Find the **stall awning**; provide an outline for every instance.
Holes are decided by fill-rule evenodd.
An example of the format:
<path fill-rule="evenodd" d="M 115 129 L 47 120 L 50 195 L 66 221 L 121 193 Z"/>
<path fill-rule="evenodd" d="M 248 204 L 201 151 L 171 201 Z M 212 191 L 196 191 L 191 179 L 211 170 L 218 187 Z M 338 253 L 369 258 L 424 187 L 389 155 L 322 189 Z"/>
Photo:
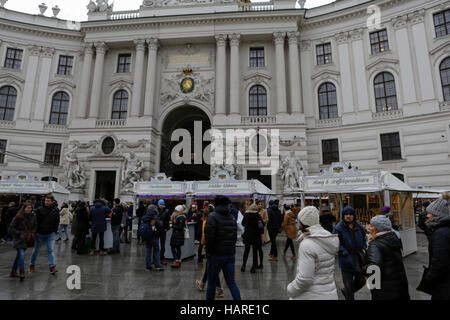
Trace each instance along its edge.
<path fill-rule="evenodd" d="M 153 178 L 149 181 L 145 182 L 139 182 L 135 183 L 134 188 L 134 193 L 139 196 L 184 196 L 189 190 L 189 182 L 179 182 L 171 181 L 171 178 L 167 178 L 167 177 L 164 173 L 160 173 Z"/>
<path fill-rule="evenodd" d="M 34 180 L 26 173 L 18 173 L 17 175 L 9 179 L 0 181 L 0 194 L 23 194 L 42 195 L 51 193 L 66 194 L 66 195 L 71 193 L 68 190 L 59 184 L 53 181 L 51 182 Z"/>

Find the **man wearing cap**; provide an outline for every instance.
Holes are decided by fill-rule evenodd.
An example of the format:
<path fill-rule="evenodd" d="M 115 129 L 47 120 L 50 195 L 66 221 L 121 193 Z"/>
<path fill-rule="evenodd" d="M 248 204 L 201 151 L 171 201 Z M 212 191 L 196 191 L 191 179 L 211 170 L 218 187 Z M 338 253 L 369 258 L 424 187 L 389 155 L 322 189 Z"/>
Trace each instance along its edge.
<path fill-rule="evenodd" d="M 167 263 L 165 257 L 165 252 L 166 234 L 170 227 L 170 216 L 171 216 L 168 210 L 165 206 L 165 201 L 162 199 L 158 201 L 158 216 L 163 225 L 163 227 L 160 234 L 160 263 L 163 265 L 167 265 Z"/>
<path fill-rule="evenodd" d="M 350 206 L 346 206 L 342 212 L 342 219 L 334 228 L 333 233 L 338 235 L 340 240 L 339 255 L 339 264 L 342 274 L 345 289 L 341 290 L 347 300 L 354 300 L 354 293 L 361 289 L 364 285 L 366 281 L 362 269 L 365 263 L 365 258 L 367 246 L 366 236 L 366 232 L 363 226 L 356 222 L 356 214 L 354 209 Z"/>

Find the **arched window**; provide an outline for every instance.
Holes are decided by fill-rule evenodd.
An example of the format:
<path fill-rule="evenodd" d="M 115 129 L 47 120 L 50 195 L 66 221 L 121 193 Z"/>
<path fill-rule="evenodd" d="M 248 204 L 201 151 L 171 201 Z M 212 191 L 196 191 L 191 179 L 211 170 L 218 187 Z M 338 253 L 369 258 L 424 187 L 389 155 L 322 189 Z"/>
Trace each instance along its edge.
<path fill-rule="evenodd" d="M 256 86 L 251 87 L 249 94 L 249 115 L 252 116 L 266 116 L 267 114 L 267 94 L 266 90 L 263 86 L 259 85 L 254 85 Z"/>
<path fill-rule="evenodd" d="M 325 119 L 338 118 L 337 98 L 336 89 L 335 85 L 329 82 L 322 84 L 319 88 L 318 92 L 319 106 L 320 120 Z"/>
<path fill-rule="evenodd" d="M 0 120 L 14 121 L 14 114 L 17 97 L 17 91 L 14 87 L 10 86 L 5 86 L 1 88 L 0 89 Z"/>
<path fill-rule="evenodd" d="M 440 71 L 442 86 L 443 91 L 444 101 L 450 101 L 450 57 L 446 57 L 448 58 L 444 59 L 440 66 Z"/>
<path fill-rule="evenodd" d="M 54 93 L 52 100 L 50 119 L 49 123 L 57 125 L 66 125 L 67 123 L 68 111 L 70 99 L 69 95 L 65 92 L 61 92 Z"/>
<path fill-rule="evenodd" d="M 379 112 L 394 110 L 398 110 L 396 91 L 395 80 L 392 74 L 387 72 L 382 72 L 375 77 L 374 81 L 374 85 L 376 104 L 376 111 Z"/>
<path fill-rule="evenodd" d="M 128 101 L 128 95 L 127 91 L 123 90 L 118 90 L 114 95 L 113 100 L 112 115 L 112 119 L 126 119 L 127 117 Z"/>

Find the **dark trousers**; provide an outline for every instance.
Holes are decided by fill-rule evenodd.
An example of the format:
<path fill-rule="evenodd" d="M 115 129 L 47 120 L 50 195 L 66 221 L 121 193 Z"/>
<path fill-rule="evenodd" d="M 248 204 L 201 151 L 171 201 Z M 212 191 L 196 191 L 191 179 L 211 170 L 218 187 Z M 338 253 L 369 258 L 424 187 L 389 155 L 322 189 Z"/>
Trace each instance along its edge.
<path fill-rule="evenodd" d="M 285 254 L 290 246 L 293 255 L 295 255 L 295 250 L 293 242 L 293 240 L 289 238 L 287 238 L 284 250 Z"/>
<path fill-rule="evenodd" d="M 277 257 L 278 251 L 276 242 L 276 238 L 278 234 L 278 230 L 268 230 L 270 240 L 271 244 L 270 254 L 274 257 Z"/>
<path fill-rule="evenodd" d="M 77 242 L 76 245 L 77 254 L 82 254 L 86 253 L 85 248 L 85 246 L 86 234 L 82 233 L 84 234 L 78 234 L 76 237 Z"/>
<path fill-rule="evenodd" d="M 198 261 L 200 264 L 203 260 L 203 256 L 202 255 L 204 246 L 203 248 L 203 245 L 199 244 L 198 251 Z"/>
<path fill-rule="evenodd" d="M 161 261 L 165 260 L 165 254 L 166 236 L 166 231 L 162 231 L 161 233 L 160 242 L 160 259 Z"/>
<path fill-rule="evenodd" d="M 138 230 L 140 230 L 141 222 L 142 224 L 142 220 L 140 217 L 138 220 Z M 140 241 L 141 239 L 141 237 L 140 232 L 137 232 L 137 240 Z"/>
<path fill-rule="evenodd" d="M 233 300 L 241 300 L 240 292 L 238 287 L 235 281 L 234 275 L 235 271 L 235 256 L 220 256 L 210 255 L 207 260 L 207 280 L 208 278 L 207 287 L 207 291 L 206 300 L 214 300 L 215 296 L 215 292 L 217 287 L 217 282 L 218 276 L 221 270 L 222 270 L 227 285 L 230 290 Z"/>
<path fill-rule="evenodd" d="M 365 285 L 366 281 L 365 277 L 363 273 L 358 273 L 352 272 L 342 271 L 342 275 L 344 286 L 345 296 L 346 300 L 355 300 L 354 297 L 354 293 L 358 291 Z"/>
<path fill-rule="evenodd" d="M 104 232 L 93 232 L 92 235 L 92 239 L 91 248 L 92 250 L 96 250 L 96 245 L 97 235 L 99 235 L 99 249 L 100 251 L 104 251 Z"/>
<path fill-rule="evenodd" d="M 245 247 L 243 259 L 243 267 L 245 268 L 248 258 L 250 250 L 250 247 L 252 247 L 253 251 L 253 259 L 252 268 L 256 268 L 258 264 L 257 259 L 258 261 L 258 250 L 257 245 L 253 245 L 245 244 Z"/>

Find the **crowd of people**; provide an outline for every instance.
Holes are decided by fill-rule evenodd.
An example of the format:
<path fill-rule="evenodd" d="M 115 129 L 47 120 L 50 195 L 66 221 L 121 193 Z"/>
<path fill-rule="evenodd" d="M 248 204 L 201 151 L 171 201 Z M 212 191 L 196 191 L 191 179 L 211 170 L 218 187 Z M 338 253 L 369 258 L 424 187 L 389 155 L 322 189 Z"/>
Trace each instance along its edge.
<path fill-rule="evenodd" d="M 234 300 L 242 299 L 235 279 L 236 247 L 244 244 L 243 261 L 239 271 L 246 272 L 249 255 L 252 250 L 251 274 L 263 269 L 263 245 L 270 243 L 269 261 L 275 264 L 278 260 L 277 236 L 284 231 L 287 241 L 280 255 L 285 256 L 291 250 L 291 259 L 296 261 L 295 279 L 287 286 L 287 294 L 290 299 L 338 299 L 338 288 L 335 281 L 335 263 L 337 258 L 343 281 L 342 295 L 348 300 L 355 300 L 355 295 L 367 282 L 374 268 L 379 270 L 381 284 L 371 287 L 372 300 L 410 300 L 407 276 L 402 256 L 402 243 L 399 232 L 388 207 L 383 207 L 380 214 L 372 218 L 367 229 L 357 221 L 355 210 L 349 204 L 343 208 L 340 221 L 335 225 L 336 219 L 325 205 L 320 210 L 312 205 L 301 209 L 299 204 L 280 206 L 279 201 L 270 201 L 266 210 L 262 201 L 248 201 L 238 210 L 226 196 L 217 196 L 212 203 L 204 201 L 202 209 L 195 202 L 187 209 L 185 205 L 178 205 L 172 210 L 168 209 L 164 200 L 141 202 L 136 210 L 138 228 L 137 243 L 146 246 L 145 265 L 148 271 L 164 271 L 163 266 L 167 265 L 165 254 L 167 235 L 171 228 L 170 246 L 173 259 L 172 268 L 180 268 L 182 264 L 182 248 L 189 237 L 186 222 L 195 222 L 195 241 L 198 245 L 197 262 L 202 265 L 206 259 L 201 279 L 195 281 L 197 288 L 202 291 L 206 289 L 206 299 L 211 300 L 224 295 L 219 276 L 221 271 Z M 32 248 L 28 272 L 34 272 L 37 258 L 42 245 L 46 245 L 50 274 L 57 272 L 53 253 L 55 235 L 60 234 L 58 240 L 70 241 L 71 236 L 68 228 L 71 223 L 72 248 L 78 254 L 103 255 L 120 253 L 121 234 L 125 243 L 131 240 L 129 234 L 133 217 L 133 207 L 116 199 L 110 204 L 104 199 L 95 200 L 93 205 L 80 201 L 70 205 L 63 203 L 60 208 L 52 195 L 47 195 L 42 203 L 35 201 L 25 202 L 18 208 L 13 201 L 1 213 L 1 241 L 12 241 L 17 253 L 12 266 L 10 277 L 25 278 L 25 250 Z M 450 299 L 450 194 L 446 193 L 432 203 L 425 204 L 418 225 L 423 229 L 429 239 L 429 264 L 417 289 L 431 295 L 433 299 Z M 107 220 L 111 220 L 112 248 L 106 250 L 104 244 Z"/>

